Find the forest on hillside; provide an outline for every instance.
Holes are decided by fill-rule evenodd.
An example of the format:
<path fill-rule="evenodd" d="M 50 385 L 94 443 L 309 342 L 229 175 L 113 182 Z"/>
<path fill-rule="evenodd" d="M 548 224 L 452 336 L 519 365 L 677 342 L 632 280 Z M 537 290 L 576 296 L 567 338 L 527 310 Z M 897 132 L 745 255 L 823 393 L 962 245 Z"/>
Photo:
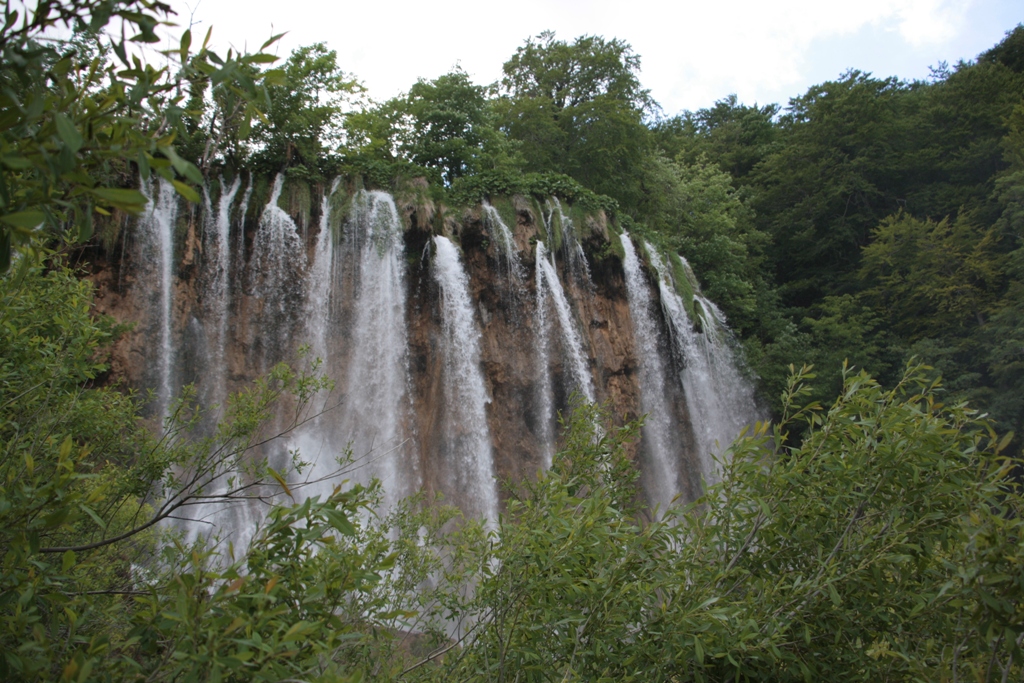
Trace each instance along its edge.
<path fill-rule="evenodd" d="M 40 0 L 31 11 L 5 6 L 0 43 L 0 610 L 0 676 L 6 680 L 655 680 L 678 681 L 801 680 L 1019 680 L 1024 672 L 1024 508 L 1018 473 L 1024 412 L 1024 25 L 972 61 L 935 67 L 928 81 L 911 82 L 851 70 L 782 104 L 746 105 L 731 96 L 697 112 L 665 113 L 641 84 L 641 59 L 625 41 L 592 35 L 566 40 L 549 32 L 524 40 L 493 84 L 476 84 L 461 70 L 413 83 L 401 97 L 375 102 L 324 43 L 299 48 L 284 60 L 264 52 L 218 54 L 188 30 L 160 68 L 134 54 L 133 45 L 154 43 L 169 8 L 150 0 Z M 684 257 L 725 314 L 774 417 L 731 448 L 722 479 L 698 501 L 651 522 L 635 504 L 636 474 L 623 448 L 640 426 L 611 427 L 599 406 L 577 405 L 551 470 L 515 489 L 496 534 L 440 505 L 414 498 L 384 520 L 369 514 L 381 490 L 357 487 L 273 508 L 249 549 L 193 545 L 165 533 L 161 522 L 213 496 L 201 482 L 244 461 L 252 480 L 289 486 L 268 464 L 244 459 L 264 438 L 273 405 L 288 395 L 302 405 L 328 385 L 322 377 L 283 365 L 232 401 L 226 419 L 213 433 L 202 431 L 203 409 L 188 392 L 159 435 L 138 417 L 145 398 L 94 381 L 106 371 L 104 350 L 124 329 L 91 313 L 91 288 L 68 263 L 111 218 L 144 210 L 139 178 L 164 177 L 190 202 L 207 180 L 278 171 L 316 185 L 344 175 L 381 189 L 424 177 L 433 202 L 458 209 L 491 197 L 552 196 L 607 216 L 614 225 Z M 74 29 L 68 40 L 46 37 L 57 26 Z"/>

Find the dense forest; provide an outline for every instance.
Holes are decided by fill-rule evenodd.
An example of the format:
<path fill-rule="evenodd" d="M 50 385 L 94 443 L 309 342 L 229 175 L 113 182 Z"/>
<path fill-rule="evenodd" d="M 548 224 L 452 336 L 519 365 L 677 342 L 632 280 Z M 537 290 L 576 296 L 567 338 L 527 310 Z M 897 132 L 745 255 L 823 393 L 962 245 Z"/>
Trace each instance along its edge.
<path fill-rule="evenodd" d="M 1024 415 L 1024 25 L 972 61 L 939 65 L 925 83 L 850 71 L 782 104 L 746 105 L 729 96 L 707 109 L 669 116 L 642 86 L 640 56 L 623 40 L 585 36 L 566 41 L 547 31 L 523 42 L 494 84 L 476 84 L 461 70 L 412 84 L 403 96 L 375 102 L 324 43 L 303 47 L 282 60 L 264 52 L 218 54 L 186 30 L 162 69 L 145 62 L 132 47 L 152 42 L 169 9 L 150 0 L 46 0 L 22 14 L 7 4 L 0 34 L 0 599 L 0 676 L 7 680 L 710 680 L 1019 680 L 1024 673 L 1024 503 L 1016 472 Z M 358 487 L 274 508 L 250 548 L 194 546 L 165 533 L 160 522 L 211 495 L 195 483 L 238 462 L 264 438 L 273 404 L 286 396 L 301 405 L 326 386 L 322 377 L 284 366 L 233 399 L 223 424 L 204 432 L 203 409 L 188 392 L 159 435 L 138 417 L 145 398 L 95 380 L 107 370 L 103 351 L 123 329 L 91 312 L 91 287 L 70 265 L 119 216 L 144 210 L 139 178 L 164 177 L 190 202 L 211 179 L 277 171 L 316 185 L 344 176 L 381 189 L 424 177 L 433 202 L 455 210 L 495 196 L 557 196 L 685 258 L 727 317 L 773 417 L 733 445 L 721 481 L 696 502 L 651 522 L 636 505 L 634 470 L 623 449 L 640 425 L 613 428 L 599 406 L 580 404 L 565 421 L 562 450 L 539 480 L 518 483 L 496 533 L 431 501 L 412 499 L 384 520 L 368 514 L 381 490 Z M 289 487 L 267 463 L 248 462 L 251 477 Z M 66 41 L 46 38 L 56 25 L 74 29 Z"/>

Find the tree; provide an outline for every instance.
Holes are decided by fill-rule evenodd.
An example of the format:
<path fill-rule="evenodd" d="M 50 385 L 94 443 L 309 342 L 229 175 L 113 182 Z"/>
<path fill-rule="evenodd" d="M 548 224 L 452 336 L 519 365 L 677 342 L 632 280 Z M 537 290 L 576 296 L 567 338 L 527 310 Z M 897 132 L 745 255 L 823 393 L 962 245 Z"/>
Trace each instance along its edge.
<path fill-rule="evenodd" d="M 565 447 L 556 455 L 552 469 L 514 495 L 502 520 L 501 539 L 468 607 L 476 622 L 462 640 L 462 651 L 431 670 L 434 680 L 643 680 L 662 681 L 947 680 L 975 674 L 982 681 L 1010 680 L 1020 674 L 1024 616 L 1020 578 L 1021 493 L 1000 450 L 1005 446 L 982 419 L 962 405 L 944 406 L 935 399 L 939 385 L 921 368 L 910 368 L 894 389 L 885 390 L 863 373 L 845 372 L 842 393 L 827 410 L 805 403 L 807 367 L 790 378 L 781 422 L 760 425 L 733 445 L 723 465 L 723 479 L 690 507 L 670 510 L 664 522 L 638 518 L 633 473 L 622 448 L 639 426 L 602 430 L 594 409 L 577 407 L 567 424 Z"/>
<path fill-rule="evenodd" d="M 144 180 L 153 172 L 167 178 L 184 197 L 197 202 L 200 196 L 183 181 L 202 182 L 198 168 L 175 153 L 175 124 L 183 117 L 181 81 L 193 77 L 210 79 L 214 86 L 229 81 L 246 102 L 241 111 L 246 119 L 256 116 L 255 102 L 268 73 L 256 78 L 236 78 L 251 64 L 275 59 L 268 54 L 218 56 L 207 48 L 210 33 L 198 53 L 190 52 L 191 33 L 183 32 L 179 49 L 168 54 L 180 60 L 178 75 L 146 65 L 128 50 L 133 43 L 157 43 L 156 27 L 170 12 L 169 6 L 148 0 L 72 0 L 39 2 L 30 16 L 5 7 L 5 23 L 0 32 L 0 57 L 5 68 L 0 72 L 0 152 L 3 162 L 0 202 L 0 271 L 7 269 L 14 246 L 29 247 L 40 224 L 58 234 L 71 224 L 70 239 L 84 241 L 92 235 L 93 213 L 109 215 L 113 208 L 138 214 L 146 202 L 140 191 L 119 186 L 134 164 Z M 60 24 L 86 36 L 77 42 L 43 42 L 43 33 Z M 100 31 L 114 19 L 120 20 L 123 30 L 138 31 L 134 38 L 113 39 Z M 106 48 L 91 53 L 82 46 L 103 42 L 122 61 L 123 70 L 104 59 Z"/>
<path fill-rule="evenodd" d="M 245 103 L 240 111 L 245 120 L 257 115 L 256 100 L 271 72 L 252 78 L 239 78 L 249 65 L 276 59 L 265 54 L 220 57 L 206 48 L 210 35 L 196 54 L 191 52 L 191 32 L 183 32 L 179 49 L 167 54 L 179 61 L 179 73 L 154 68 L 128 52 L 133 44 L 158 42 L 154 29 L 172 13 L 167 5 L 149 0 L 49 0 L 21 13 L 5 5 L 5 22 L 0 31 L 0 140 L 0 273 L 8 268 L 14 247 L 30 248 L 40 226 L 74 240 L 87 240 L 92 234 L 93 214 L 108 215 L 113 208 L 139 214 L 147 201 L 140 192 L 122 186 L 135 167 L 144 180 L 154 172 L 170 181 L 183 196 L 198 202 L 198 194 L 184 181 L 203 182 L 196 165 L 180 157 L 175 150 L 176 124 L 184 118 L 182 82 L 192 78 L 208 78 L 215 87 L 228 81 Z M 59 25 L 74 29 L 81 37 L 71 42 L 46 42 L 44 32 Z M 103 32 L 109 21 L 121 22 L 121 40 Z M 107 50 L 118 58 L 124 68 L 106 61 Z M 98 43 L 108 46 L 98 51 L 84 49 Z M 132 38 L 124 38 L 125 32 L 136 32 Z"/>
<path fill-rule="evenodd" d="M 430 82 L 421 80 L 412 86 L 405 101 L 405 110 L 410 118 L 411 126 L 408 139 L 401 144 L 401 150 L 416 164 L 441 170 L 443 184 L 450 185 L 457 178 L 508 163 L 508 144 L 496 127 L 487 89 L 473 84 L 465 72 L 458 68 Z"/>
<path fill-rule="evenodd" d="M 760 229 L 773 237 L 773 260 L 777 265 L 777 276 L 787 304 L 807 306 L 826 294 L 842 294 L 858 264 L 860 248 L 868 243 L 871 229 L 885 216 L 899 209 L 898 198 L 906 196 L 899 168 L 911 124 L 907 109 L 912 103 L 913 88 L 895 79 L 877 79 L 853 70 L 838 80 L 811 87 L 805 95 L 791 100 L 787 113 L 781 119 L 780 145 L 756 167 L 751 180 L 757 188 L 753 203 Z"/>
<path fill-rule="evenodd" d="M 346 121 L 350 150 L 362 157 L 379 161 L 392 162 L 401 159 L 435 174 L 438 182 L 448 188 L 458 179 L 489 171 L 517 169 L 521 164 L 513 144 L 497 127 L 489 88 L 473 84 L 463 70 L 456 68 L 432 81 L 420 80 L 410 88 L 408 94 L 394 98 L 371 108 L 349 114 Z"/>
<path fill-rule="evenodd" d="M 632 207 L 639 200 L 639 190 L 633 178 L 649 146 L 649 134 L 643 120 L 656 106 L 637 78 L 641 61 L 626 42 L 582 35 L 571 44 L 556 39 L 552 31 L 527 41 L 503 67 L 502 98 L 498 105 L 503 128 L 512 139 L 519 141 L 526 166 L 533 171 L 565 173 L 596 192 L 613 197 L 625 207 Z"/>
<path fill-rule="evenodd" d="M 775 119 L 781 109 L 775 104 L 749 106 L 739 103 L 735 94 L 716 102 L 713 107 L 658 121 L 652 128 L 659 147 L 671 159 L 681 158 L 688 164 L 693 164 L 703 157 L 713 161 L 721 170 L 729 174 L 738 185 L 746 184 L 748 176 L 754 168 L 769 152 L 779 134 Z"/>
<path fill-rule="evenodd" d="M 255 161 L 267 168 L 277 170 L 283 167 L 303 166 L 312 171 L 318 168 L 325 153 L 336 151 L 343 144 L 342 117 L 347 101 L 363 92 L 363 87 L 343 72 L 337 64 L 335 51 L 327 49 L 322 42 L 293 50 L 283 68 L 283 81 L 269 88 L 270 105 L 266 109 L 265 118 L 254 127 L 252 136 Z"/>

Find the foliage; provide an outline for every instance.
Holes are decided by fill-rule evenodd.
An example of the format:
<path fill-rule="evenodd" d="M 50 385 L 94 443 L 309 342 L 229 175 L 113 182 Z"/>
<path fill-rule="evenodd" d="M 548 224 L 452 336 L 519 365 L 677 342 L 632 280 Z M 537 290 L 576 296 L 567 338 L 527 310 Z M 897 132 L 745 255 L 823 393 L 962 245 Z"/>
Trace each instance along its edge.
<path fill-rule="evenodd" d="M 787 409 L 780 424 L 760 424 L 752 435 L 736 442 L 724 464 L 723 480 L 693 505 L 672 511 L 665 521 L 644 521 L 636 515 L 635 474 L 623 455 L 624 439 L 634 438 L 638 425 L 603 430 L 595 409 L 578 406 L 567 426 L 566 443 L 550 471 L 512 497 L 502 521 L 499 545 L 470 605 L 475 626 L 463 635 L 461 652 L 439 663 L 432 677 L 445 680 L 945 680 L 975 676 L 979 681 L 1005 680 L 1022 672 L 1019 645 L 1024 629 L 1020 596 L 1019 493 L 989 427 L 963 406 L 944 407 L 934 399 L 938 385 L 920 368 L 911 368 L 894 389 L 885 390 L 863 373 L 846 373 L 842 394 L 828 410 L 798 403 L 806 394 L 807 369 L 792 376 L 783 402 Z M 798 429 L 806 435 L 798 443 L 791 434 Z"/>
<path fill-rule="evenodd" d="M 268 170 L 277 170 L 294 166 L 303 166 L 314 172 L 318 170 L 323 157 L 341 146 L 344 139 L 341 119 L 348 101 L 363 92 L 362 86 L 338 68 L 336 51 L 328 50 L 322 42 L 295 49 L 284 64 L 282 81 L 268 88 L 269 105 L 266 109 L 264 118 L 252 130 L 253 163 Z"/>
<path fill-rule="evenodd" d="M 572 177 L 593 191 L 613 197 L 624 206 L 630 207 L 637 199 L 639 191 L 631 177 L 641 163 L 648 145 L 648 132 L 643 123 L 644 115 L 653 112 L 655 104 L 638 80 L 639 58 L 625 42 L 583 35 L 570 44 L 557 40 L 553 32 L 546 32 L 526 42 L 504 66 L 503 97 L 497 104 L 502 127 L 511 138 L 519 142 L 521 153 L 528 168 L 535 171 L 563 173 Z"/>
<path fill-rule="evenodd" d="M 0 672 L 5 680 L 272 680 L 315 675 L 320 680 L 354 680 L 363 675 L 390 675 L 407 661 L 398 633 L 415 629 L 436 641 L 444 637 L 437 629 L 465 586 L 443 581 L 446 572 L 471 581 L 479 554 L 450 549 L 452 543 L 472 548 L 486 546 L 480 525 L 465 522 L 459 532 L 444 535 L 457 515 L 454 511 L 412 500 L 378 520 L 379 488 L 337 487 L 317 497 L 270 468 L 263 447 L 283 433 L 266 433 L 270 418 L 291 415 L 284 434 L 304 420 L 311 395 L 329 384 L 315 375 L 295 374 L 285 365 L 229 400 L 226 418 L 210 432 L 205 415 L 186 393 L 157 437 L 139 417 L 141 402 L 112 388 L 88 388 L 88 382 L 104 371 L 102 349 L 118 331 L 110 321 L 91 317 L 91 285 L 56 262 L 0 278 L 0 445 L 0 614 Z M 284 496 L 301 496 L 301 502 L 271 508 L 250 545 L 188 545 L 173 532 L 170 520 L 191 519 L 211 505 L 247 505 Z M 293 404 L 286 413 L 277 409 L 286 396 Z M 420 590 L 428 579 L 436 583 L 433 591 Z M 302 468 L 298 453 L 290 466 Z"/>
<path fill-rule="evenodd" d="M 553 197 L 561 198 L 589 211 L 603 211 L 614 213 L 618 207 L 617 202 L 610 197 L 596 194 L 568 176 L 551 173 L 522 173 L 515 171 L 496 171 L 481 173 L 462 179 L 452 185 L 450 196 L 456 202 L 470 204 L 478 202 L 481 198 L 494 197 L 510 197 L 516 195 L 530 196 L 543 200 Z"/>
<path fill-rule="evenodd" d="M 685 256 L 698 276 L 705 294 L 714 301 L 721 302 L 733 326 L 741 332 L 756 324 L 755 314 L 757 303 L 755 290 L 762 285 L 763 275 L 760 266 L 768 238 L 754 227 L 752 214 L 733 187 L 731 177 L 703 159 L 692 165 L 671 162 L 663 158 L 656 158 L 649 162 L 653 168 L 648 172 L 648 183 L 656 178 L 660 181 L 645 212 L 650 225 L 656 226 L 664 241 L 675 251 Z"/>
<path fill-rule="evenodd" d="M 458 178 L 491 168 L 511 165 L 510 145 L 496 127 L 487 89 L 472 84 L 464 71 L 457 69 L 430 82 L 421 80 L 412 86 L 406 100 L 406 110 L 412 121 L 411 137 L 403 143 L 402 149 L 415 164 L 440 168 L 445 186 L 450 185 Z"/>
<path fill-rule="evenodd" d="M 113 208 L 139 214 L 146 200 L 136 189 L 122 189 L 135 165 L 144 180 L 153 172 L 168 179 L 183 196 L 198 202 L 198 195 L 184 180 L 200 183 L 203 178 L 194 164 L 180 157 L 175 150 L 176 126 L 187 116 L 181 82 L 207 78 L 216 89 L 230 83 L 241 105 L 236 114 L 243 122 L 259 113 L 254 103 L 272 72 L 246 77 L 249 66 L 276 59 L 265 54 L 220 57 L 207 48 L 209 34 L 198 52 L 191 52 L 191 32 L 183 32 L 179 49 L 168 53 L 181 67 L 177 74 L 145 64 L 129 51 L 132 45 L 158 42 L 154 29 L 171 13 L 166 5 L 148 0 L 71 0 L 41 2 L 21 13 L 6 4 L 4 25 L 0 30 L 0 54 L 5 68 L 0 73 L 0 155 L 3 159 L 0 188 L 0 273 L 8 268 L 13 247 L 30 247 L 40 225 L 54 234 L 64 234 L 66 225 L 74 228 L 65 235 L 74 242 L 91 237 L 94 213 L 108 216 Z M 59 24 L 76 31 L 76 40 L 61 42 L 44 41 L 44 33 Z M 102 30 L 112 21 L 120 21 L 122 29 L 120 41 Z M 106 60 L 112 52 L 122 65 Z M 138 33 L 125 39 L 125 31 Z"/>
<path fill-rule="evenodd" d="M 795 679 L 933 680 L 979 673 L 993 657 L 1012 670 L 1015 639 L 1022 629 L 1016 615 L 1002 619 L 998 625 L 1014 634 L 1009 640 L 997 637 L 981 615 L 985 610 L 976 592 L 985 581 L 962 571 L 970 563 L 973 516 L 1001 520 L 1007 501 L 1020 501 L 991 430 L 964 406 L 943 406 L 935 400 L 936 384 L 919 368 L 910 370 L 894 389 L 884 390 L 863 373 L 846 375 L 842 393 L 826 413 L 795 403 L 805 391 L 799 383 L 806 371 L 795 376 L 783 401 L 787 411 L 779 424 L 735 445 L 720 486 L 711 489 L 702 506 L 685 515 L 689 530 L 681 563 L 694 571 L 667 599 L 666 629 L 675 614 L 687 614 L 698 604 L 707 610 L 692 629 L 669 630 L 682 652 L 676 661 L 681 670 L 699 670 L 702 662 L 713 680 L 736 676 L 777 680 Z M 802 422 L 808 430 L 801 443 L 789 445 L 787 433 Z M 1001 553 L 1018 554 L 1013 536 L 1003 536 Z M 997 599 L 1012 598 L 1012 590 Z M 992 680 L 991 672 L 978 680 Z"/>
<path fill-rule="evenodd" d="M 735 94 L 714 103 L 711 108 L 682 113 L 678 116 L 658 121 L 653 127 L 655 138 L 663 153 L 670 159 L 679 159 L 691 165 L 705 157 L 742 184 L 761 160 L 770 153 L 773 144 L 779 136 L 779 128 L 774 122 L 781 108 L 775 104 L 747 106 L 739 103 Z"/>

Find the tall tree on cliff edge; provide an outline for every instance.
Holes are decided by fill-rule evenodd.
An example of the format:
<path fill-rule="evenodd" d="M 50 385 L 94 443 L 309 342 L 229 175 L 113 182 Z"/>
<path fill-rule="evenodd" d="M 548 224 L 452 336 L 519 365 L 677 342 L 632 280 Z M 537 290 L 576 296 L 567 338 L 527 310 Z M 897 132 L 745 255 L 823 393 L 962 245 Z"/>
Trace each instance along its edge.
<path fill-rule="evenodd" d="M 644 119 L 655 112 L 657 106 L 639 81 L 640 59 L 624 41 L 593 36 L 581 36 L 571 43 L 556 39 L 553 32 L 548 31 L 528 40 L 503 67 L 502 98 L 498 104 L 502 125 L 509 136 L 521 143 L 521 153 L 530 171 L 565 173 L 596 192 L 613 197 L 624 207 L 636 206 L 641 193 L 637 176 L 645 156 L 651 148 L 649 131 Z"/>

